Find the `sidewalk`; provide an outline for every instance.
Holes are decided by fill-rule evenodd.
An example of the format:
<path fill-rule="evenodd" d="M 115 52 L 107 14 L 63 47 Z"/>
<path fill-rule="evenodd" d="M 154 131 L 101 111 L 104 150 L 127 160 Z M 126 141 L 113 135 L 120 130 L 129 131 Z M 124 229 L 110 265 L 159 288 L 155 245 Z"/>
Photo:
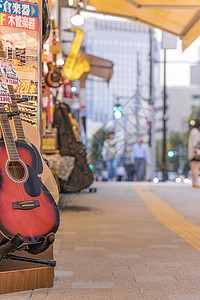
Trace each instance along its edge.
<path fill-rule="evenodd" d="M 102 299 L 138 300 L 142 299 L 155 300 L 193 300 L 200 299 L 200 190 L 194 189 L 187 185 L 169 184 L 161 184 L 155 185 L 148 183 L 112 182 L 114 183 L 96 183 L 97 194 L 78 194 L 68 206 L 60 212 L 61 216 L 61 223 L 54 246 L 54 253 L 57 264 L 55 271 L 55 282 L 53 288 L 28 291 L 0 296 L 0 299 L 62 300 L 67 299 L 93 300 Z M 159 222 L 156 218 L 160 218 Z"/>

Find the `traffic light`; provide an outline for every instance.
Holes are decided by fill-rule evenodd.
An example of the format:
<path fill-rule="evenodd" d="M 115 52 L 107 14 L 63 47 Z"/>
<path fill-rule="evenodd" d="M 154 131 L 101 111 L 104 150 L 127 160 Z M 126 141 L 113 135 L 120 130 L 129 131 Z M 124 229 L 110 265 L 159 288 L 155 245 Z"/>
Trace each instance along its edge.
<path fill-rule="evenodd" d="M 170 150 L 169 152 L 168 150 L 168 157 L 170 158 L 174 157 L 175 154 L 174 151 Z"/>
<path fill-rule="evenodd" d="M 113 108 L 114 113 L 114 117 L 117 119 L 120 119 L 122 116 L 122 106 L 120 104 L 116 104 Z"/>
<path fill-rule="evenodd" d="M 92 161 L 90 160 L 87 161 L 87 162 L 90 169 L 93 170 L 94 169 L 94 165 Z"/>

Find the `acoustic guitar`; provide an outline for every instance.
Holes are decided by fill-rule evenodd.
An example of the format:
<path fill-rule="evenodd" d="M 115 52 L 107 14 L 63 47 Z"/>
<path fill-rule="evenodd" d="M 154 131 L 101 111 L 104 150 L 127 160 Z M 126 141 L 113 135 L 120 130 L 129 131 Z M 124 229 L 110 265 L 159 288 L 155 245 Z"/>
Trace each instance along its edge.
<path fill-rule="evenodd" d="M 14 234 L 19 233 L 23 236 L 25 243 L 34 243 L 41 242 L 48 233 L 57 231 L 59 224 L 59 214 L 58 209 L 52 196 L 46 187 L 38 177 L 35 168 L 37 169 L 37 164 L 34 150 L 28 145 L 14 140 L 7 113 L 5 110 L 4 104 L 0 103 L 0 123 L 4 140 L 0 142 L 0 226 L 0 231 L 6 238 L 11 239 Z"/>
<path fill-rule="evenodd" d="M 56 30 L 55 25 L 53 19 L 52 22 L 53 36 L 51 49 L 52 57 L 53 62 L 47 62 L 48 72 L 45 77 L 45 81 L 48 86 L 53 88 L 57 88 L 61 86 L 63 83 L 63 78 L 61 72 L 61 67 L 57 67 L 56 62 L 57 55 L 60 51 L 60 47 L 57 41 L 56 36 Z"/>
<path fill-rule="evenodd" d="M 40 138 L 39 132 L 30 124 L 26 122 L 22 121 L 19 115 L 13 115 L 11 125 L 12 131 L 14 136 L 17 141 L 23 142 L 27 144 L 34 150 L 36 157 L 37 165 L 35 170 L 36 172 L 39 176 L 42 182 L 47 188 L 53 197 L 57 205 L 59 201 L 59 194 L 57 185 L 51 171 L 43 159 L 40 152 L 41 147 Z M 14 98 L 15 97 L 14 90 L 12 86 L 8 86 L 12 102 L 11 107 L 11 111 L 18 111 L 18 107 L 17 102 Z"/>
<path fill-rule="evenodd" d="M 51 171 L 41 156 L 40 149 L 41 149 L 39 132 L 30 124 L 26 122 L 22 123 L 21 119 L 19 115 L 13 115 L 12 120 L 14 121 L 10 121 L 10 125 L 12 130 L 12 134 L 15 136 L 15 140 L 26 143 L 28 145 L 34 150 L 36 158 L 35 161 L 36 166 L 32 165 L 32 166 L 36 172 L 40 177 L 43 184 L 45 185 L 52 196 L 57 205 L 59 201 L 59 193 L 57 185 Z M 18 107 L 15 94 L 14 89 L 12 85 L 8 85 L 9 92 L 12 102 L 11 107 L 11 111 L 18 111 Z M 0 57 L 5 57 L 5 51 L 3 50 L 3 46 L 0 41 Z"/>

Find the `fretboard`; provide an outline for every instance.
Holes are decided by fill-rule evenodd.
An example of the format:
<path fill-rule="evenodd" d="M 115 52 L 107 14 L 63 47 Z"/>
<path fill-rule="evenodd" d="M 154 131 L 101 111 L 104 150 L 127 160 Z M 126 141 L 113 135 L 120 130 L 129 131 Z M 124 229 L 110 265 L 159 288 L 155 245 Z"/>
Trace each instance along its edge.
<path fill-rule="evenodd" d="M 22 124 L 21 119 L 19 115 L 14 115 L 13 118 L 17 139 L 17 140 L 24 141 L 25 141 L 25 136 Z M 10 105 L 11 109 L 11 111 L 18 111 L 18 107 L 17 102 L 15 99 L 15 93 L 12 85 L 8 85 L 9 92 L 12 102 Z"/>
<path fill-rule="evenodd" d="M 4 139 L 5 147 L 6 145 L 7 154 L 9 158 L 9 160 L 14 161 L 20 160 L 19 159 L 19 157 L 17 149 L 12 133 L 9 121 L 5 107 L 3 103 L 0 103 L 0 119 L 1 127 Z"/>

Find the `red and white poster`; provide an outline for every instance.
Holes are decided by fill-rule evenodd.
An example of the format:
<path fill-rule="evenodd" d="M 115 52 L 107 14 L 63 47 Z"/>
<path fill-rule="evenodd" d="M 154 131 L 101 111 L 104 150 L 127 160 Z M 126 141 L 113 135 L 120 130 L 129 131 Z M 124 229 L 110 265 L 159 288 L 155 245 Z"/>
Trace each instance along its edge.
<path fill-rule="evenodd" d="M 10 97 L 8 87 L 6 83 L 6 79 L 4 75 L 5 74 L 0 74 L 0 103 L 10 103 L 12 102 Z"/>
<path fill-rule="evenodd" d="M 1 73 L 5 75 L 6 83 L 9 85 L 15 86 L 19 86 L 19 82 L 18 77 L 16 70 L 15 65 L 13 61 L 9 59 L 0 59 L 0 65 Z"/>

